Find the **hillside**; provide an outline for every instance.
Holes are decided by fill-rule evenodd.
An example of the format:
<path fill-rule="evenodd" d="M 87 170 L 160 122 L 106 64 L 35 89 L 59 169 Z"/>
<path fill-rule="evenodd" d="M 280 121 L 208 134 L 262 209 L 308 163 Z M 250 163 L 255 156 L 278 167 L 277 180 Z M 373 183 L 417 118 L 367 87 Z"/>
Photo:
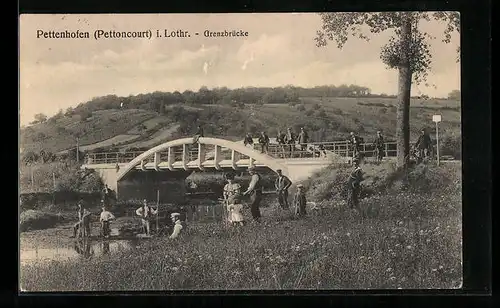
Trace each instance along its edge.
<path fill-rule="evenodd" d="M 241 140 L 246 132 L 256 134 L 261 131 L 265 131 L 273 138 L 279 129 L 292 127 L 297 130 L 304 125 L 313 140 L 322 141 L 344 139 L 350 131 L 356 131 L 368 141 L 372 139 L 376 131 L 381 129 L 389 140 L 394 138 L 396 123 L 395 98 L 365 97 L 300 97 L 294 102 L 282 103 L 250 104 L 240 103 L 225 104 L 221 103 L 201 104 L 173 103 L 165 106 L 158 112 L 153 110 L 146 104 L 121 108 L 115 105 L 102 107 L 110 109 L 99 109 L 100 105 L 93 104 L 81 105 L 72 112 L 55 116 L 42 123 L 31 125 L 21 130 L 21 147 L 25 152 L 32 151 L 37 152 L 41 150 L 58 153 L 75 147 L 78 135 L 82 151 L 98 151 L 107 149 L 148 148 L 169 140 L 193 134 L 198 124 L 203 125 L 206 135 L 220 137 L 233 140 Z M 440 125 L 440 133 L 444 136 L 460 137 L 460 102 L 452 100 L 412 99 L 410 115 L 411 135 L 412 141 L 423 127 L 428 128 L 430 132 L 434 132 L 434 124 L 431 120 L 432 115 L 437 113 L 442 115 L 443 121 Z M 86 116 L 78 116 L 78 109 L 89 108 Z"/>

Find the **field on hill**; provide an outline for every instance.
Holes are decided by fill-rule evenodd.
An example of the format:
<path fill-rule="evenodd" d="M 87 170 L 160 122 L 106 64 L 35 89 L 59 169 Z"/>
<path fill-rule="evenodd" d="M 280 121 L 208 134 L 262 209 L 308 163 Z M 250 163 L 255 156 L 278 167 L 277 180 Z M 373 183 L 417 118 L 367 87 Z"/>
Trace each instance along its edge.
<path fill-rule="evenodd" d="M 77 115 L 64 116 L 55 119 L 51 118 L 46 122 L 29 126 L 21 130 L 20 144 L 24 151 L 34 150 L 38 151 L 42 149 L 56 153 L 76 146 L 76 137 L 80 135 L 80 146 L 91 145 L 122 134 L 126 134 L 129 130 L 143 122 L 154 117 L 155 113 L 150 111 L 133 109 L 123 110 L 112 110 L 103 110 L 94 112 L 89 118 L 83 120 Z"/>
<path fill-rule="evenodd" d="M 356 131 L 369 142 L 378 130 L 382 130 L 388 139 L 394 138 L 396 125 L 395 99 L 387 98 L 302 97 L 296 104 L 241 104 L 236 106 L 212 104 L 192 106 L 184 104 L 170 105 L 163 115 L 153 111 L 136 109 L 116 109 L 93 111 L 91 117 L 83 121 L 77 116 L 62 117 L 21 129 L 21 146 L 24 151 L 41 149 L 55 153 L 76 146 L 75 135 L 80 134 L 80 144 L 84 150 L 114 146 L 125 148 L 136 147 L 149 147 L 172 138 L 192 135 L 198 124 L 203 124 L 206 135 L 241 140 L 247 131 L 255 135 L 261 131 L 265 131 L 273 138 L 279 129 L 292 127 L 297 130 L 304 125 L 313 141 L 325 141 L 345 138 L 350 131 Z M 433 134 L 435 124 L 430 120 L 433 114 L 438 113 L 442 115 L 443 121 L 440 125 L 441 136 L 460 137 L 461 123 L 460 103 L 452 100 L 412 100 L 410 114 L 411 139 L 415 139 L 422 128 L 426 128 Z"/>

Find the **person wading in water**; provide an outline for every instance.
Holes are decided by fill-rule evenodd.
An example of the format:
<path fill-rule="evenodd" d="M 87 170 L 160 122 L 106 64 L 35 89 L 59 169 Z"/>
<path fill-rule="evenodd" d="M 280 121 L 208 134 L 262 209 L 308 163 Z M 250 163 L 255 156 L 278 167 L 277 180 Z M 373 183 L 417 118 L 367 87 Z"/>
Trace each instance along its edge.
<path fill-rule="evenodd" d="M 78 205 L 77 216 L 78 214 L 78 221 L 73 227 L 73 234 L 70 238 L 76 238 L 77 234 L 83 237 L 89 237 L 91 236 L 91 232 L 90 219 L 91 212 L 86 209 L 83 200 L 80 200 L 77 205 Z"/>
<path fill-rule="evenodd" d="M 144 230 L 147 236 L 150 236 L 150 222 L 153 217 L 153 215 L 157 215 L 158 211 L 148 206 L 148 203 L 146 199 L 144 199 L 143 202 L 142 206 L 140 207 L 136 210 L 136 214 L 141 217 Z M 157 228 L 158 230 L 158 225 Z"/>
<path fill-rule="evenodd" d="M 256 172 L 254 167 L 249 167 L 248 171 L 251 176 L 251 180 L 248 189 L 242 195 L 250 195 L 251 207 L 251 213 L 253 218 L 255 222 L 260 222 L 261 215 L 259 206 L 262 198 L 262 192 L 261 176 Z"/>

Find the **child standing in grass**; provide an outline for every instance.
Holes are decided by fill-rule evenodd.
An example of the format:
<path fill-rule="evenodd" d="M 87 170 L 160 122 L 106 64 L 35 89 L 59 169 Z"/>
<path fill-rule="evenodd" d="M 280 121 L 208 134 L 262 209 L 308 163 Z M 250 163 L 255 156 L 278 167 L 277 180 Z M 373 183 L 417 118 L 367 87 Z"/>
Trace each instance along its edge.
<path fill-rule="evenodd" d="M 303 185 L 298 183 L 297 187 L 297 191 L 294 197 L 294 203 L 295 215 L 302 217 L 306 215 L 306 206 L 307 202 L 305 194 Z"/>
<path fill-rule="evenodd" d="M 227 205 L 228 217 L 228 221 L 233 224 L 238 223 L 243 224 L 243 217 L 241 214 L 242 207 L 241 202 L 241 187 L 238 183 L 234 183 L 235 176 L 231 173 L 226 175 L 227 184 L 224 187 L 223 192 L 223 196 L 225 201 Z"/>
<path fill-rule="evenodd" d="M 228 205 L 228 210 L 230 214 L 230 222 L 234 225 L 238 225 L 243 226 L 244 224 L 244 218 L 242 214 L 243 207 L 240 196 L 235 196 L 232 203 Z"/>

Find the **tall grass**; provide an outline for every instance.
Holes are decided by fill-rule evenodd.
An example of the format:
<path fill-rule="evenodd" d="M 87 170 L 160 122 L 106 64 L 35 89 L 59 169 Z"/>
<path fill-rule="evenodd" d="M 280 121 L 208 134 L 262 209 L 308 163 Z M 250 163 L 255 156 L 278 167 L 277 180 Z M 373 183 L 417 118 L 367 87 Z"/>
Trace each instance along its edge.
<path fill-rule="evenodd" d="M 330 201 L 329 205 L 320 215 L 310 211 L 306 219 L 294 219 L 289 212 L 273 208 L 265 209 L 263 223 L 259 225 L 249 224 L 241 228 L 228 228 L 216 223 L 190 225 L 180 240 L 172 241 L 165 238 L 154 241 L 145 242 L 135 249 L 88 260 L 29 264 L 21 267 L 21 284 L 23 289 L 33 291 L 118 290 L 222 289 L 339 289 L 362 288 L 457 288 L 461 286 L 461 200 L 460 187 L 456 181 L 461 177 L 459 168 L 447 171 L 444 167 L 435 171 L 435 178 L 448 179 L 439 189 L 423 191 L 407 189 L 368 196 L 361 201 L 364 217 L 335 201 Z"/>

